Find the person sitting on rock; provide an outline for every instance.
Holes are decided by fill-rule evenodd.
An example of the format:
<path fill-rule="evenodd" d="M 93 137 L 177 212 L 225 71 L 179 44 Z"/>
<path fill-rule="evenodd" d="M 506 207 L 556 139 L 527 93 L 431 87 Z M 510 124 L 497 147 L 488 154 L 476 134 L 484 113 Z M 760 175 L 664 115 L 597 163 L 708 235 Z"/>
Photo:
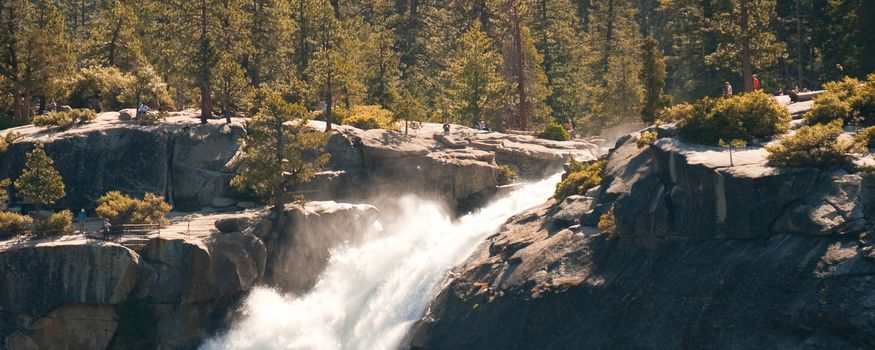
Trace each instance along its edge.
<path fill-rule="evenodd" d="M 139 119 L 145 116 L 150 110 L 148 106 L 144 103 L 141 102 L 137 110 L 137 118 Z"/>
<path fill-rule="evenodd" d="M 444 135 L 449 135 L 450 133 L 450 124 L 446 122 L 443 125 L 443 129 Z"/>

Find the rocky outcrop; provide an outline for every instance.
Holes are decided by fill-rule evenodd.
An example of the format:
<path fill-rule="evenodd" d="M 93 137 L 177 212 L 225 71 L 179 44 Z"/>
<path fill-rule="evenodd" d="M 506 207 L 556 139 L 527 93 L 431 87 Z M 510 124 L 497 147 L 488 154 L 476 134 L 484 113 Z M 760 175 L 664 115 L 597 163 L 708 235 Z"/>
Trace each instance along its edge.
<path fill-rule="evenodd" d="M 303 207 L 290 205 L 277 221 L 265 209 L 232 214 L 194 215 L 195 219 L 181 218 L 158 234 L 147 236 L 123 236 L 108 242 L 82 236 L 66 236 L 56 239 L 9 240 L 0 243 L 0 321 L 0 348 L 19 349 L 194 349 L 202 340 L 228 325 L 232 314 L 242 297 L 257 284 L 267 284 L 287 292 L 301 292 L 311 287 L 328 262 L 329 250 L 341 244 L 353 244 L 367 234 L 374 225 L 378 212 L 373 206 L 342 204 L 331 202 L 312 202 Z"/>
<path fill-rule="evenodd" d="M 37 142 L 43 143 L 47 153 L 54 159 L 54 165 L 65 181 L 67 195 L 56 205 L 69 208 L 93 208 L 98 197 L 113 189 L 139 196 L 147 192 L 164 195 L 180 209 L 194 209 L 210 205 L 216 197 L 231 197 L 227 185 L 236 170 L 237 140 L 246 134 L 241 123 L 199 125 L 185 114 L 178 115 L 159 125 L 140 125 L 135 122 L 117 121 L 118 112 L 100 113 L 95 123 L 60 131 L 48 131 L 33 127 L 25 127 L 7 131 L 21 133 L 21 137 L 11 144 L 5 154 L 0 156 L 0 178 L 17 178 L 23 169 L 27 154 Z"/>
<path fill-rule="evenodd" d="M 229 187 L 229 181 L 236 173 L 243 155 L 239 150 L 238 140 L 246 135 L 245 120 L 236 118 L 232 124 L 216 121 L 201 125 L 196 114 L 185 112 L 174 113 L 168 120 L 156 125 L 141 125 L 135 121 L 120 121 L 118 112 L 100 113 L 95 122 L 59 131 L 29 126 L 3 132 L 17 132 L 21 135 L 0 158 L 0 178 L 17 178 L 22 170 L 27 154 L 37 142 L 43 143 L 65 181 L 68 195 L 56 205 L 68 208 L 93 208 L 97 199 L 111 189 L 138 196 L 150 192 L 163 195 L 171 201 L 177 209 L 194 210 L 204 207 L 227 208 L 238 206 Z M 584 161 L 593 159 L 597 147 L 585 141 L 561 142 L 542 140 L 529 136 L 486 133 L 455 125 L 451 134 L 444 136 L 441 125 L 428 123 L 409 135 L 383 130 L 362 130 L 347 126 L 336 126 L 325 148 L 331 157 L 327 170 L 300 190 L 312 199 L 361 199 L 384 193 L 412 193 L 437 195 L 453 206 L 473 204 L 495 192 L 498 163 L 514 167 L 523 177 L 538 177 L 559 171 L 569 155 Z M 324 130 L 324 124 L 314 121 L 309 125 L 316 130 Z"/>
<path fill-rule="evenodd" d="M 334 202 L 309 202 L 304 206 L 288 205 L 278 223 L 271 220 L 263 221 L 252 231 L 265 242 L 269 253 L 267 267 L 263 278 L 264 283 L 288 292 L 300 293 L 310 289 L 314 286 L 320 273 L 327 267 L 330 256 L 330 250 L 341 244 L 357 244 L 368 234 L 375 234 L 375 225 L 379 212 L 375 207 L 368 205 L 339 204 Z"/>
<path fill-rule="evenodd" d="M 871 295 L 875 284 L 875 254 L 868 233 L 872 226 L 873 194 L 870 176 L 850 170 L 778 169 L 766 165 L 762 149 L 752 148 L 733 154 L 733 166 L 726 150 L 690 145 L 671 137 L 671 129 L 658 130 L 662 137 L 653 146 L 637 147 L 635 135 L 621 139 L 608 158 L 603 184 L 581 196 L 573 196 L 560 203 L 550 202 L 511 219 L 497 234 L 489 238 L 456 272 L 409 333 L 406 344 L 414 349 L 509 349 L 630 348 L 665 349 L 692 348 L 738 349 L 759 348 L 782 349 L 875 348 L 875 304 Z M 593 227 L 607 212 L 615 215 L 616 231 L 602 233 Z"/>
<path fill-rule="evenodd" d="M 0 313 L 2 320 L 0 335 L 8 348 L 70 349 L 75 348 L 126 348 L 145 343 L 171 348 L 194 347 L 199 339 L 221 325 L 228 307 L 254 285 L 264 268 L 266 252 L 262 243 L 252 235 L 238 234 L 219 234 L 197 239 L 158 237 L 150 238 L 145 247 L 135 251 L 121 244 L 72 239 L 62 242 L 39 241 L 16 244 L 0 251 L 0 261 L 5 267 L 0 275 L 3 286 L 0 296 Z M 153 330 L 148 335 L 139 331 L 126 333 L 126 327 Z"/>
<path fill-rule="evenodd" d="M 444 135 L 441 124 L 426 123 L 406 135 L 398 132 L 382 130 L 362 130 L 347 126 L 336 126 L 326 148 L 331 155 L 329 167 L 332 171 L 323 173 L 304 189 L 308 196 L 323 199 L 346 198 L 364 198 L 391 193 L 399 194 L 408 193 L 437 195 L 451 205 L 470 207 L 494 193 L 497 184 L 495 175 L 499 164 L 513 167 L 523 178 L 539 178 L 559 171 L 570 156 L 582 161 L 594 159 L 598 150 L 596 146 L 586 141 L 561 142 L 538 139 L 530 136 L 485 132 L 454 125 L 450 134 Z M 323 122 L 311 121 L 310 126 L 318 131 L 324 129 Z"/>

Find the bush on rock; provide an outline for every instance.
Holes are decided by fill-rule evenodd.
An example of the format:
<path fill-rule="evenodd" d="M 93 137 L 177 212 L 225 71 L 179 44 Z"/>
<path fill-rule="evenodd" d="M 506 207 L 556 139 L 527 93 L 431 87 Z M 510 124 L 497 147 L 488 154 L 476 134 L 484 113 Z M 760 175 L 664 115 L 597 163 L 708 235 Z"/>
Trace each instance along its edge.
<path fill-rule="evenodd" d="M 497 183 L 500 185 L 505 185 L 509 184 L 515 180 L 518 176 L 516 172 L 510 166 L 506 165 L 499 165 L 497 177 Z"/>
<path fill-rule="evenodd" d="M 755 138 L 767 138 L 786 131 L 791 117 L 790 113 L 771 96 L 761 91 L 757 91 L 733 97 L 718 99 L 705 98 L 693 104 L 693 108 L 686 107 L 676 112 L 690 113 L 684 116 L 673 116 L 680 119 L 678 126 L 681 136 L 693 142 L 704 144 L 715 145 L 721 140 L 741 140 L 750 141 Z"/>
<path fill-rule="evenodd" d="M 72 211 L 68 210 L 64 210 L 53 214 L 44 220 L 38 221 L 35 230 L 37 234 L 42 236 L 61 235 L 74 232 Z"/>
<path fill-rule="evenodd" d="M 111 224 L 166 224 L 165 216 L 172 208 L 169 204 L 165 202 L 163 197 L 150 193 L 146 193 L 143 200 L 133 198 L 118 191 L 111 191 L 98 199 L 97 215 Z"/>
<path fill-rule="evenodd" d="M 6 211 L 0 211 L 0 234 L 8 234 L 26 232 L 30 230 L 34 220 L 28 216 Z"/>
<path fill-rule="evenodd" d="M 552 122 L 545 126 L 545 128 L 538 134 L 538 138 L 558 141 L 566 141 L 571 140 L 571 136 L 565 129 L 563 126 L 555 122 Z"/>
<path fill-rule="evenodd" d="M 847 161 L 849 151 L 852 147 L 852 143 L 838 142 L 838 138 L 843 132 L 841 120 L 837 120 L 827 125 L 819 124 L 811 126 L 803 126 L 793 135 L 782 139 L 778 145 L 765 147 L 769 153 L 767 157 L 769 163 L 781 167 L 812 167 L 827 168 L 840 165 Z"/>
<path fill-rule="evenodd" d="M 572 159 L 569 164 L 568 170 L 564 179 L 558 184 L 554 193 L 554 198 L 558 201 L 564 200 L 567 197 L 573 195 L 581 195 L 590 189 L 601 184 L 602 180 L 602 175 L 604 168 L 604 162 L 600 161 L 589 163 L 578 162 Z"/>
<path fill-rule="evenodd" d="M 363 130 L 378 129 L 384 129 L 389 130 L 395 128 L 394 120 L 394 116 L 392 112 L 379 106 L 369 105 L 364 106 L 356 106 L 351 109 L 349 116 L 342 120 L 342 124 L 352 126 Z"/>
<path fill-rule="evenodd" d="M 96 118 L 96 114 L 93 110 L 87 109 L 75 109 L 70 111 L 55 112 L 43 115 L 40 115 L 33 118 L 33 125 L 40 127 L 52 127 L 65 128 L 70 127 L 76 124 L 83 124 L 91 122 Z"/>

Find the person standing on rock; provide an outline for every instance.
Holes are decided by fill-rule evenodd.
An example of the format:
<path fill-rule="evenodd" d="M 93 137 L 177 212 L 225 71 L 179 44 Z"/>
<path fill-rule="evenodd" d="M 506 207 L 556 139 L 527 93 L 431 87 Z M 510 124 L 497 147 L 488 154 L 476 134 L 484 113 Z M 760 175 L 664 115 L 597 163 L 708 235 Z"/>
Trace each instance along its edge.
<path fill-rule="evenodd" d="M 446 121 L 443 125 L 443 129 L 444 135 L 449 135 L 450 133 L 450 124 L 447 122 Z"/>
<path fill-rule="evenodd" d="M 756 74 L 753 74 L 752 76 L 753 86 L 753 90 L 756 91 L 761 89 L 760 81 L 759 80 Z"/>
<path fill-rule="evenodd" d="M 85 232 L 85 226 L 86 214 L 85 209 L 81 209 L 77 217 L 77 220 L 79 224 L 80 230 L 80 232 L 84 234 Z"/>
<path fill-rule="evenodd" d="M 724 96 L 729 97 L 733 96 L 733 93 L 731 84 L 727 81 L 725 83 Z"/>
<path fill-rule="evenodd" d="M 149 108 L 146 104 L 141 102 L 137 110 L 137 118 L 139 119 L 143 117 L 149 112 Z"/>
<path fill-rule="evenodd" d="M 840 64 L 836 64 L 836 65 L 833 71 L 834 79 L 836 82 L 840 82 L 844 77 L 843 66 Z"/>

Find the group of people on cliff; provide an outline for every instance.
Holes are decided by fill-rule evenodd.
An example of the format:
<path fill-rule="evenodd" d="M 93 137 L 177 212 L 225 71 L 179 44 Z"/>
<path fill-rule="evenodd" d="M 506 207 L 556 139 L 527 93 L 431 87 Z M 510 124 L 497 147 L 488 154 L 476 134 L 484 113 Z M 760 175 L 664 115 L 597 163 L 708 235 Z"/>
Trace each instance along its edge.
<path fill-rule="evenodd" d="M 786 89 L 781 86 L 774 94 L 775 96 L 792 95 L 811 91 L 808 88 L 796 86 L 790 89 Z M 845 77 L 844 68 L 840 63 L 835 65 L 835 67 L 832 72 L 833 81 L 839 82 Z M 751 77 L 753 90 L 755 91 L 763 89 L 762 83 L 755 73 Z M 724 82 L 723 96 L 728 97 L 733 96 L 733 87 L 729 81 Z"/>

